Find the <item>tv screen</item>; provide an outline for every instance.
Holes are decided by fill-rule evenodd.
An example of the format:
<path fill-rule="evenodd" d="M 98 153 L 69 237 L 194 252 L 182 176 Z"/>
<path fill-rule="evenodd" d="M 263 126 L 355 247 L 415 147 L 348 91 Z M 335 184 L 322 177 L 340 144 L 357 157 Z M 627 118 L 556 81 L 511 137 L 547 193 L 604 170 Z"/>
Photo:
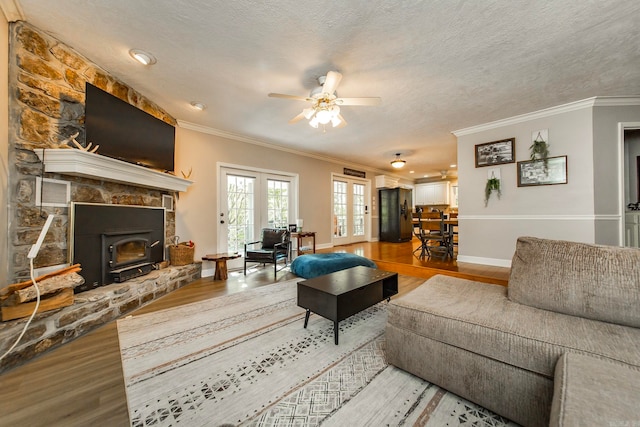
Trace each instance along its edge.
<path fill-rule="evenodd" d="M 97 153 L 106 156 L 152 168 L 165 171 L 174 171 L 175 128 L 171 125 L 88 83 L 86 83 L 85 124 L 86 141 L 100 146 Z"/>

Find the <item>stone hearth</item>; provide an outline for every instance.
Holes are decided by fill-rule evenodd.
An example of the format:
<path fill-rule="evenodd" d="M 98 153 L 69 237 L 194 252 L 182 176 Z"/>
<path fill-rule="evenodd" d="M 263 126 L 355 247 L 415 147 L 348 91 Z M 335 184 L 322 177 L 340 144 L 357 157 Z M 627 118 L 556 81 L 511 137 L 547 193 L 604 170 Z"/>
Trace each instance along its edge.
<path fill-rule="evenodd" d="M 121 283 L 112 284 L 77 294 L 73 305 L 59 309 L 37 314 L 18 346 L 4 359 L 0 362 L 0 372 L 18 366 L 47 351 L 70 341 L 104 324 L 130 312 L 148 303 L 201 277 L 201 262 L 154 271 L 148 275 Z M 0 355 L 8 350 L 22 331 L 27 318 L 0 323 Z"/>

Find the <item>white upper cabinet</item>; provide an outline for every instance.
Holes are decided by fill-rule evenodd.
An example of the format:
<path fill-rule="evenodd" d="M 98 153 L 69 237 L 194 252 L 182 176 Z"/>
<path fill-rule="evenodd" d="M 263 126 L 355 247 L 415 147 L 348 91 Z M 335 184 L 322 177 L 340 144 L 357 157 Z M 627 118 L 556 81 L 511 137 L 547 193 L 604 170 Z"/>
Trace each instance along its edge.
<path fill-rule="evenodd" d="M 441 182 L 418 184 L 415 187 L 415 200 L 414 205 L 449 205 L 449 196 L 450 190 L 448 181 L 443 182 Z"/>

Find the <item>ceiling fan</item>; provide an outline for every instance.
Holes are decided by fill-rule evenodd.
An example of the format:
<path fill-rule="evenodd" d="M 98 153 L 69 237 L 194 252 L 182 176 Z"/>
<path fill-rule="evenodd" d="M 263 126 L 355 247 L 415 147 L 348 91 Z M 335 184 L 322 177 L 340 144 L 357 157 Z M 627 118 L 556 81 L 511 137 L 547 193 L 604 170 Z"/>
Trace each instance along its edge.
<path fill-rule="evenodd" d="M 336 90 L 342 78 L 342 74 L 335 71 L 329 71 L 326 76 L 320 76 L 318 79 L 320 86 L 313 89 L 308 97 L 299 96 L 274 93 L 268 93 L 269 97 L 283 98 L 304 101 L 313 103 L 310 107 L 306 108 L 299 114 L 290 120 L 289 123 L 294 123 L 304 118 L 307 119 L 312 127 L 317 128 L 320 124 L 324 125 L 331 123 L 333 127 L 344 127 L 348 123 L 340 113 L 340 106 L 371 106 L 380 104 L 382 98 L 376 97 L 346 98 L 338 98 Z"/>

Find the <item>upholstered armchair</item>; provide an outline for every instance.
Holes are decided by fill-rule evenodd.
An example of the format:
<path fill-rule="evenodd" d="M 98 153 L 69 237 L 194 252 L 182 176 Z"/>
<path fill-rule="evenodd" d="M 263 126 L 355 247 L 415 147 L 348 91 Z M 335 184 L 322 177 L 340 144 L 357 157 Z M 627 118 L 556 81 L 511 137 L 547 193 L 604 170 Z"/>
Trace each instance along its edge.
<path fill-rule="evenodd" d="M 277 265 L 278 261 L 284 260 L 284 267 L 288 264 L 290 249 L 290 232 L 286 229 L 264 228 L 261 233 L 261 240 L 244 244 L 244 274 L 246 275 L 247 262 L 255 262 L 265 264 L 270 263 L 274 263 L 274 274 L 277 274 Z"/>

